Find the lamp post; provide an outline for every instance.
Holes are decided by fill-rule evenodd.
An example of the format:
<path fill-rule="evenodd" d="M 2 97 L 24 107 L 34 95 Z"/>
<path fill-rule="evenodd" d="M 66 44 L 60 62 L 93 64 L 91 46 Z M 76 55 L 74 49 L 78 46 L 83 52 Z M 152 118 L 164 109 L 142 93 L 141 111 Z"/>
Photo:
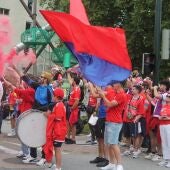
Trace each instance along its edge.
<path fill-rule="evenodd" d="M 154 46 L 155 62 L 154 77 L 154 84 L 158 84 L 159 80 L 160 64 L 160 52 L 161 46 L 160 48 L 161 44 L 161 26 L 162 10 L 162 0 L 156 0 L 155 11 L 155 19 L 154 34 Z"/>

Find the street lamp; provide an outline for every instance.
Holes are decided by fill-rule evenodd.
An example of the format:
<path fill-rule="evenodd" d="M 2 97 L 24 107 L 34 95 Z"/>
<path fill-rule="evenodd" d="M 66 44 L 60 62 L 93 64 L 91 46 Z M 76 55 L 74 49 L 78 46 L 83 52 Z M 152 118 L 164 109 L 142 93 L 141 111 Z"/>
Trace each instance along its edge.
<path fill-rule="evenodd" d="M 154 33 L 154 46 L 155 62 L 154 77 L 154 84 L 158 84 L 159 80 L 160 64 L 160 52 L 161 46 L 160 48 L 161 40 L 161 26 L 162 10 L 162 0 L 156 0 L 155 11 L 155 18 Z"/>

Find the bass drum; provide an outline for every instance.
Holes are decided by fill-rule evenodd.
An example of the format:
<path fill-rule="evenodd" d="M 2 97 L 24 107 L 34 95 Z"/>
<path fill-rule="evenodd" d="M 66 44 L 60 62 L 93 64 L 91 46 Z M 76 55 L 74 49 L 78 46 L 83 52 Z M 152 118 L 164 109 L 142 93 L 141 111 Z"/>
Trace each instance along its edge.
<path fill-rule="evenodd" d="M 39 147 L 43 146 L 46 142 L 46 129 L 47 119 L 44 115 L 42 111 L 31 109 L 25 112 L 24 112 L 18 117 L 16 125 L 16 129 L 17 135 L 20 141 L 24 144 L 30 147 Z"/>

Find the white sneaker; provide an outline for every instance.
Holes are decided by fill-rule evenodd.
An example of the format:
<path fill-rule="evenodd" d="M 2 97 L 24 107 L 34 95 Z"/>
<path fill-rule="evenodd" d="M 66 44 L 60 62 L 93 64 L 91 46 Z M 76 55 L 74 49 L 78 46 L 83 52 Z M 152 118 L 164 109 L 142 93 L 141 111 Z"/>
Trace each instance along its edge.
<path fill-rule="evenodd" d="M 21 159 L 25 160 L 28 159 L 30 156 L 29 154 L 27 155 Z"/>
<path fill-rule="evenodd" d="M 139 158 L 138 157 L 141 152 L 141 150 L 139 148 L 138 150 L 133 152 L 133 156 L 131 157 L 135 158 Z"/>
<path fill-rule="evenodd" d="M 166 160 L 163 160 L 157 164 L 162 167 L 162 166 L 166 166 L 168 163 L 168 161 Z"/>
<path fill-rule="evenodd" d="M 27 164 L 32 163 L 36 163 L 37 162 L 36 158 L 34 158 L 30 156 L 25 160 L 22 160 L 22 162 Z"/>
<path fill-rule="evenodd" d="M 165 167 L 170 168 L 170 162 L 168 162 L 165 166 Z"/>
<path fill-rule="evenodd" d="M 39 160 L 36 164 L 38 166 L 42 166 L 46 163 L 46 159 L 43 158 Z"/>
<path fill-rule="evenodd" d="M 11 132 L 7 134 L 8 137 L 12 137 L 16 135 L 15 129 L 11 129 L 13 130 Z"/>
<path fill-rule="evenodd" d="M 121 165 L 117 165 L 116 170 L 123 170 L 123 166 Z"/>
<path fill-rule="evenodd" d="M 150 160 L 154 157 L 154 154 L 152 153 L 150 153 L 143 158 Z"/>
<path fill-rule="evenodd" d="M 103 167 L 101 167 L 101 170 L 115 170 L 116 169 L 116 165 L 114 164 L 109 163 L 107 166 Z"/>
<path fill-rule="evenodd" d="M 16 156 L 17 158 L 21 158 L 25 157 L 25 156 L 22 151 L 19 151 L 17 155 Z"/>
<path fill-rule="evenodd" d="M 155 161 L 159 161 L 163 158 L 162 157 L 158 155 L 154 155 L 152 159 L 152 161 L 157 162 Z"/>
<path fill-rule="evenodd" d="M 125 150 L 127 151 L 124 151 L 122 155 L 127 156 L 131 155 L 131 151 L 129 150 Z"/>

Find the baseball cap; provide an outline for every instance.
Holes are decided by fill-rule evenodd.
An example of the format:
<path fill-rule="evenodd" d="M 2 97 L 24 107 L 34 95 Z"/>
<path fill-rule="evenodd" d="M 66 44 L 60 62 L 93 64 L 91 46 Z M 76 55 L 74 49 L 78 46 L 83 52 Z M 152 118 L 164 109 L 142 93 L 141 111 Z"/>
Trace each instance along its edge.
<path fill-rule="evenodd" d="M 53 93 L 54 93 L 55 98 L 56 97 L 59 97 L 64 98 L 64 90 L 60 88 L 56 88 Z"/>

